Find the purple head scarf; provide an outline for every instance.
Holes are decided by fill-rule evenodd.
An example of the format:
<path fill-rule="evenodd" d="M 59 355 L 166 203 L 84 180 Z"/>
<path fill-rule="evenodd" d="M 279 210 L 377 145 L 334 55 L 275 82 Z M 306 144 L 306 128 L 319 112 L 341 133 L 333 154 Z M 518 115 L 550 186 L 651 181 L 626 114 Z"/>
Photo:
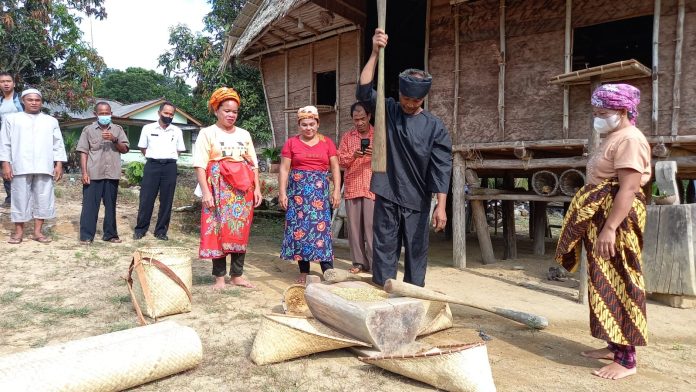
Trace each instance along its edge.
<path fill-rule="evenodd" d="M 598 87 L 593 93 L 591 97 L 591 104 L 596 107 L 615 110 L 626 109 L 631 123 L 635 125 L 638 112 L 637 108 L 640 102 L 640 90 L 633 86 L 628 84 L 605 84 Z"/>

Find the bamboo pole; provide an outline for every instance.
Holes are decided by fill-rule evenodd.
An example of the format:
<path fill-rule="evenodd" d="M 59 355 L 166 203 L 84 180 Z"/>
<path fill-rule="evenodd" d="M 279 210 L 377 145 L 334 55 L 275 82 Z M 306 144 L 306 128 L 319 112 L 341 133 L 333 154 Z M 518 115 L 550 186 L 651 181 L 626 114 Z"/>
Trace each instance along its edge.
<path fill-rule="evenodd" d="M 379 52 L 377 68 L 377 91 L 373 143 L 373 154 L 371 164 L 373 172 L 382 173 L 386 172 L 386 158 L 387 153 L 385 96 L 384 73 L 385 48 L 380 48 Z M 387 0 L 377 0 L 378 28 L 385 30 L 386 16 Z"/>
<path fill-rule="evenodd" d="M 289 60 L 289 56 L 288 51 L 285 51 L 284 58 L 284 108 L 288 108 L 289 104 L 289 66 L 288 64 Z M 284 114 L 285 130 L 285 141 L 289 140 L 289 113 L 285 112 Z"/>
<path fill-rule="evenodd" d="M 659 34 L 661 7 L 661 0 L 654 0 L 653 42 L 652 43 L 652 122 L 652 135 L 658 135 L 658 122 L 659 100 Z"/>
<path fill-rule="evenodd" d="M 462 269 L 466 268 L 466 209 L 465 180 L 466 163 L 461 154 L 456 152 L 453 157 L 453 182 L 452 186 L 453 194 L 453 253 L 453 265 L 455 268 Z"/>
<path fill-rule="evenodd" d="M 673 107 L 671 127 L 671 135 L 675 136 L 678 134 L 681 96 L 680 90 L 681 82 L 682 54 L 685 10 L 685 0 L 678 0 L 677 28 L 675 46 L 674 75 L 673 98 Z"/>
<path fill-rule="evenodd" d="M 315 88 L 314 65 L 314 44 L 310 42 L 309 47 L 309 101 L 308 105 L 314 105 L 317 103 L 314 101 L 315 93 Z"/>
<path fill-rule="evenodd" d="M 430 28 L 430 16 L 431 0 L 426 1 L 425 29 L 424 60 L 424 70 L 429 73 L 429 50 Z M 424 108 L 429 111 L 429 98 L 426 94 L 424 101 Z"/>
<path fill-rule="evenodd" d="M 459 36 L 460 32 L 459 27 L 459 5 L 456 5 L 454 12 L 454 40 L 455 44 L 454 57 L 454 91 L 453 114 L 452 131 L 456 138 L 459 133 L 458 128 L 458 111 L 459 89 L 460 79 L 459 81 L 460 71 L 460 62 L 459 55 L 460 57 Z"/>
<path fill-rule="evenodd" d="M 498 93 L 498 105 L 499 121 L 498 128 L 500 136 L 499 140 L 505 140 L 505 67 L 506 61 L 505 18 L 505 0 L 500 0 L 499 12 L 500 16 L 499 23 L 500 47 Z"/>
<path fill-rule="evenodd" d="M 263 90 L 267 113 L 269 117 L 269 121 L 272 134 L 272 147 L 276 148 L 275 132 L 273 120 L 271 113 L 266 84 L 265 83 L 264 73 L 263 68 L 262 61 L 263 63 L 263 57 L 259 57 L 259 62 L 260 76 Z"/>
<path fill-rule="evenodd" d="M 334 106 L 335 110 L 335 141 L 337 145 L 339 143 L 340 129 L 340 69 L 341 35 L 339 34 L 336 38 L 337 45 L 336 46 L 336 74 L 335 89 L 336 89 Z"/>
<path fill-rule="evenodd" d="M 565 32 L 564 65 L 564 72 L 567 73 L 572 71 L 572 66 L 571 62 L 572 58 L 572 43 L 571 39 L 572 33 L 572 21 L 571 17 L 572 11 L 572 0 L 566 0 L 565 15 Z M 568 138 L 569 132 L 569 85 L 564 84 L 563 89 L 563 139 Z"/>

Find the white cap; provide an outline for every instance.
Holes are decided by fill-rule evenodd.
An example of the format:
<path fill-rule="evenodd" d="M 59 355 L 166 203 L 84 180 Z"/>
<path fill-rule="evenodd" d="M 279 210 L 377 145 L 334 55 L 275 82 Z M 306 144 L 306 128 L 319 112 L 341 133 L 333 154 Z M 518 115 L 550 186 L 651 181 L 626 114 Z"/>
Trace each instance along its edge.
<path fill-rule="evenodd" d="M 30 88 L 23 90 L 21 94 L 21 97 L 23 97 L 29 94 L 36 94 L 40 96 L 42 99 L 42 95 L 40 91 L 34 88 Z"/>

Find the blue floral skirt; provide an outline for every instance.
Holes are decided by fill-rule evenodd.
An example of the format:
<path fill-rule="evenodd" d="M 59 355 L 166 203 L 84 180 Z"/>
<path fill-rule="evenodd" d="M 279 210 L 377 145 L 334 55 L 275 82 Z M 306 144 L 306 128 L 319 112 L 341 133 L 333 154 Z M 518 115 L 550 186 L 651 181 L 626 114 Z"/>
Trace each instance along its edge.
<path fill-rule="evenodd" d="M 293 169 L 289 174 L 287 191 L 288 199 L 288 204 L 283 242 L 281 248 L 280 257 L 285 260 L 320 262 L 333 262 L 332 234 L 330 226 L 332 214 L 332 210 L 329 198 L 329 189 L 328 172 L 322 171 L 299 170 Z"/>

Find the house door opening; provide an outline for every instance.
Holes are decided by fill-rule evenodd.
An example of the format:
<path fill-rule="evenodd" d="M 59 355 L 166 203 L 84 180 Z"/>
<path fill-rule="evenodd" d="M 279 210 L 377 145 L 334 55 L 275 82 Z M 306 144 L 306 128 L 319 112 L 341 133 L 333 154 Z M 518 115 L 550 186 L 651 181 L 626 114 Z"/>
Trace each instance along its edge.
<path fill-rule="evenodd" d="M 401 0 L 397 2 L 388 2 L 388 7 L 386 19 L 386 31 L 389 36 L 389 41 L 385 54 L 385 96 L 398 99 L 398 74 L 405 69 L 412 68 L 424 69 L 425 32 L 427 9 L 427 0 Z M 364 33 L 364 50 L 363 57 L 366 61 L 372 51 L 372 37 L 377 26 L 377 18 L 376 1 L 367 1 L 367 23 Z"/>

